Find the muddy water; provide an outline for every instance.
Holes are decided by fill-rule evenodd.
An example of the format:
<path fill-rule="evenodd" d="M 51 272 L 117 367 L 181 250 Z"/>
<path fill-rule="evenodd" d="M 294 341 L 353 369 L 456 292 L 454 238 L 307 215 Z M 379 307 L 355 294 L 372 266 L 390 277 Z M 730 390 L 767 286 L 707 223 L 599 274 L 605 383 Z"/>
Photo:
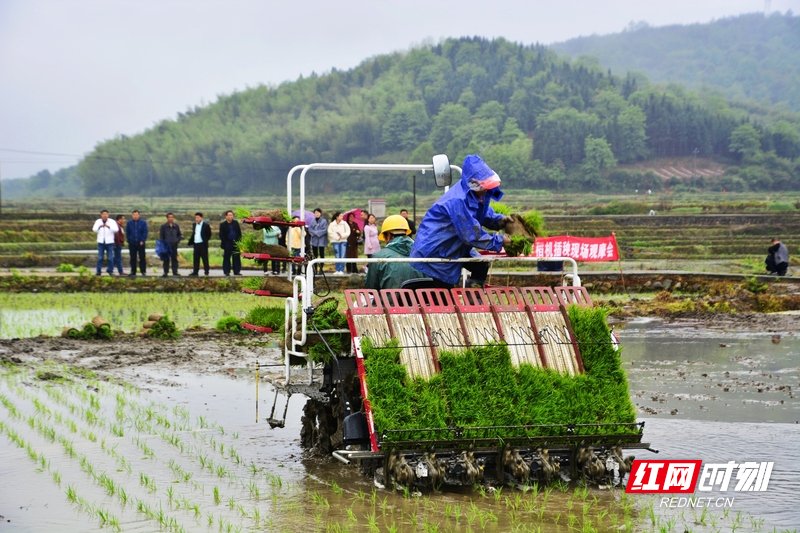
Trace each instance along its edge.
<path fill-rule="evenodd" d="M 164 363 L 118 368 L 114 373 L 142 388 L 139 402 L 154 401 L 168 417 L 174 407 L 189 412 L 193 421 L 202 416 L 203 423 L 177 432 L 188 449 L 181 452 L 158 438 L 155 429 L 140 434 L 156 456 L 149 457 L 131 443 L 136 416 L 124 423 L 126 438 L 115 438 L 108 427 L 95 429 L 99 437 L 115 443 L 133 467 L 128 475 L 113 457 L 76 434 L 69 438 L 82 442 L 78 451 L 97 458 L 96 468 L 119 478 L 136 497 L 167 510 L 191 531 L 243 530 L 316 531 L 367 531 L 373 525 L 382 530 L 413 531 L 511 530 L 538 525 L 545 531 L 570 531 L 587 523 L 599 530 L 612 530 L 627 524 L 637 530 L 725 530 L 766 531 L 799 526 L 800 512 L 793 506 L 800 487 L 800 472 L 796 464 L 800 427 L 797 421 L 798 339 L 785 334 L 776 345 L 771 335 L 712 331 L 638 320 L 620 331 L 633 396 L 646 423 L 645 438 L 662 453 L 639 452 L 639 458 L 698 459 L 708 462 L 775 461 L 767 493 L 721 494 L 736 499 L 731 510 L 710 510 L 710 517 L 703 517 L 700 510 L 660 509 L 658 499 L 636 497 L 634 511 L 625 511 L 620 491 L 589 490 L 588 494 L 555 490 L 536 496 L 515 491 L 481 494 L 472 490 L 408 498 L 384 491 L 373 492 L 372 483 L 351 467 L 302 455 L 298 438 L 303 397 L 290 398 L 285 428 L 271 430 L 264 421 L 274 400 L 268 384 L 260 384 L 259 423 L 255 415 L 255 384 L 251 374 L 234 361 L 226 373 L 198 375 L 188 364 L 172 370 Z M 91 483 L 64 451 L 22 422 L 13 420 L 0 406 L 0 421 L 14 426 L 65 478 L 60 488 L 53 483 L 51 472 L 35 466 L 25 451 L 0 434 L 0 514 L 11 523 L 0 523 L 0 529 L 27 531 L 98 531 L 98 519 L 65 500 L 67 478 L 81 489 L 85 497 L 116 512 L 124 531 L 156 531 L 165 529 Z M 21 406 L 32 393 L 42 399 L 41 384 L 14 388 L 0 385 L 0 391 Z M 199 519 L 188 509 L 169 503 L 165 490 L 174 485 L 177 498 L 182 496 L 203 509 Z M 221 478 L 198 463 L 198 456 L 212 457 L 216 466 L 224 464 L 231 475 Z M 159 489 L 151 495 L 137 480 L 138 472 L 149 472 Z M 242 465 L 235 464 L 217 451 L 219 442 L 236 449 Z M 180 464 L 191 476 L 190 482 L 178 482 L 166 463 Z M 262 512 L 259 525 L 243 515 L 257 508 Z M 245 485 L 253 479 L 262 491 L 259 499 Z M 79 402 L 80 391 L 71 391 L 65 404 Z M 215 502 L 213 487 L 220 487 L 223 497 Z M 256 476 L 247 471 L 251 463 L 260 471 Z M 113 406 L 103 407 L 112 422 Z M 37 415 L 29 403 L 24 414 Z M 284 397 L 279 398 L 278 412 L 282 411 Z"/>
<path fill-rule="evenodd" d="M 701 459 L 706 462 L 774 461 L 774 467 L 767 493 L 710 492 L 714 496 L 736 497 L 733 512 L 741 510 L 765 519 L 766 524 L 781 528 L 797 528 L 800 524 L 800 512 L 796 505 L 800 484 L 800 466 L 797 462 L 800 437 L 800 401 L 797 396 L 800 389 L 800 332 L 737 332 L 699 327 L 691 324 L 672 325 L 656 320 L 641 319 L 629 323 L 619 332 L 632 395 L 642 417 L 646 421 L 645 436 L 661 453 L 657 456 L 644 453 L 639 456 L 669 459 Z"/>
<path fill-rule="evenodd" d="M 690 325 L 668 325 L 658 320 L 641 319 L 629 323 L 618 332 L 623 346 L 623 356 L 634 400 L 643 415 L 737 422 L 771 422 L 798 423 L 800 419 L 800 332 L 741 332 L 712 330 Z"/>

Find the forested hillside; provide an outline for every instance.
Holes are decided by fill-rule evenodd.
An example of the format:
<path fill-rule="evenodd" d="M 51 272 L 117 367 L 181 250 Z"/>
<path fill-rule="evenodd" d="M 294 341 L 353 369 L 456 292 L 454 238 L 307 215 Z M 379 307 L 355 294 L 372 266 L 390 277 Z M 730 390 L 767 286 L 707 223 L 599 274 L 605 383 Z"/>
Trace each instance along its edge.
<path fill-rule="evenodd" d="M 737 17 L 718 20 L 708 24 L 678 25 L 653 28 L 643 24 L 631 25 L 628 30 L 618 34 L 575 38 L 552 46 L 556 51 L 574 56 L 591 56 L 599 59 L 601 64 L 619 74 L 634 71 L 642 72 L 655 82 L 675 82 L 694 88 L 711 87 L 732 98 L 755 100 L 772 104 L 782 104 L 794 111 L 800 111 L 800 16 L 774 14 L 766 16 L 760 14 L 749 14 Z"/>
<path fill-rule="evenodd" d="M 444 152 L 457 162 L 467 153 L 480 152 L 503 177 L 509 188 L 550 188 L 615 191 L 642 185 L 659 189 L 664 184 L 661 177 L 634 175 L 619 169 L 618 165 L 651 157 L 686 156 L 727 159 L 735 164 L 722 178 L 692 180 L 691 186 L 732 190 L 799 188 L 800 124 L 794 117 L 764 123 L 716 98 L 708 98 L 674 87 L 662 89 L 633 76 L 615 77 L 603 69 L 559 57 L 546 47 L 515 44 L 501 39 L 462 38 L 447 40 L 435 46 L 370 58 L 354 69 L 307 77 L 275 87 L 263 86 L 219 98 L 215 103 L 180 114 L 175 120 L 165 120 L 141 135 L 120 137 L 101 143 L 78 167 L 86 195 L 153 194 L 229 195 L 284 191 L 286 171 L 296 163 L 322 161 L 428 162 L 433 153 Z M 326 182 L 326 190 L 386 191 L 387 185 L 353 178 Z M 393 180 L 387 187 L 406 188 L 405 180 Z M 677 180 L 671 186 L 686 186 Z"/>

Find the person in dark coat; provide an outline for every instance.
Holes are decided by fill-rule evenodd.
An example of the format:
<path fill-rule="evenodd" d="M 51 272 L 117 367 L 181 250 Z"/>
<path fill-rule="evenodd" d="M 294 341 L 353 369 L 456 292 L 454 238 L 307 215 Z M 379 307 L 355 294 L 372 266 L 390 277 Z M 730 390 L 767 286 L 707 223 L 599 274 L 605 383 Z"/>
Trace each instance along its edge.
<path fill-rule="evenodd" d="M 166 258 L 163 262 L 163 273 L 162 277 L 167 277 L 171 265 L 172 272 L 174 276 L 179 276 L 178 269 L 178 245 L 182 239 L 182 233 L 177 223 L 175 223 L 174 213 L 170 212 L 166 214 L 167 222 L 160 227 L 159 238 L 164 242 L 168 249 L 168 253 Z"/>
<path fill-rule="evenodd" d="M 768 249 L 768 254 L 765 261 L 767 270 L 770 274 L 775 274 L 779 276 L 785 276 L 787 272 L 789 257 L 788 249 L 778 238 L 772 238 L 771 245 Z"/>
<path fill-rule="evenodd" d="M 225 212 L 225 220 L 219 225 L 219 233 L 221 244 L 223 251 L 223 271 L 225 276 L 229 276 L 232 268 L 234 275 L 241 275 L 241 258 L 236 243 L 241 239 L 242 235 L 241 229 L 239 223 L 235 220 L 233 211 L 229 210 Z"/>
<path fill-rule="evenodd" d="M 287 244 L 287 235 L 289 228 L 284 225 L 280 225 L 280 235 L 278 238 L 278 245 L 288 249 Z M 280 272 L 287 272 L 287 262 L 281 260 L 280 265 Z"/>
<path fill-rule="evenodd" d="M 347 221 L 346 221 L 350 228 L 350 233 L 347 239 L 346 253 L 345 258 L 358 258 L 359 254 L 358 247 L 362 232 L 356 220 L 356 216 L 353 212 L 347 215 Z M 358 265 L 355 263 L 346 263 L 345 265 L 347 274 L 354 274 L 358 273 Z"/>
<path fill-rule="evenodd" d="M 408 224 L 410 231 L 411 231 L 410 236 L 414 236 L 416 233 L 416 223 L 413 219 L 409 218 L 409 213 L 407 209 L 401 209 L 400 214 L 403 218 L 405 218 Z"/>
<path fill-rule="evenodd" d="M 148 225 L 146 221 L 140 218 L 140 214 L 138 210 L 133 210 L 131 214 L 131 220 L 127 222 L 125 231 L 128 243 L 130 258 L 130 271 L 129 276 L 135 277 L 137 273 L 137 264 L 142 275 L 146 275 L 145 243 L 148 237 Z"/>
<path fill-rule="evenodd" d="M 199 272 L 200 262 L 202 260 L 205 275 L 209 276 L 209 255 L 208 246 L 212 233 L 210 225 L 204 220 L 202 212 L 195 212 L 195 219 L 189 239 L 188 244 L 193 246 L 193 270 L 190 276 L 198 276 Z"/>

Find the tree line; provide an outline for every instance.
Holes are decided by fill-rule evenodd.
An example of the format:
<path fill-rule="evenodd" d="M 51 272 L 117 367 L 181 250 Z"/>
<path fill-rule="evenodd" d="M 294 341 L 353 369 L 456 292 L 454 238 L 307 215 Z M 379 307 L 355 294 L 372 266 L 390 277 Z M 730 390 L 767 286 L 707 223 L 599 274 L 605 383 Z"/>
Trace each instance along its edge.
<path fill-rule="evenodd" d="M 451 38 L 438 44 L 371 58 L 352 69 L 305 77 L 273 87 L 262 86 L 225 96 L 205 107 L 195 107 L 136 136 L 122 135 L 99 144 L 77 168 L 86 195 L 231 195 L 284 191 L 286 172 L 295 164 L 321 161 L 378 162 L 427 162 L 434 153 L 446 152 L 455 163 L 469 153 L 481 153 L 503 177 L 508 187 L 581 189 L 591 185 L 613 191 L 628 186 L 632 177 L 618 166 L 654 157 L 685 156 L 713 157 L 736 165 L 726 178 L 702 186 L 747 189 L 797 189 L 800 172 L 800 121 L 794 116 L 756 116 L 713 95 L 689 92 L 678 86 L 657 87 L 639 75 L 615 76 L 590 61 L 565 59 L 541 45 L 520 45 L 501 39 Z M 407 189 L 406 180 L 383 181 L 357 174 L 308 185 L 311 193 L 361 190 L 370 193 Z"/>

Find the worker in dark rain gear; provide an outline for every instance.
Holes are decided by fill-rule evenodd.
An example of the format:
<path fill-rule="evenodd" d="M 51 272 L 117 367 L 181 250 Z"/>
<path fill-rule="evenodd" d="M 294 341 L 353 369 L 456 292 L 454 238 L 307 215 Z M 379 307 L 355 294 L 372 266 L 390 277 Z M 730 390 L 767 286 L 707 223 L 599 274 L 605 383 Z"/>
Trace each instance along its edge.
<path fill-rule="evenodd" d="M 388 244 L 372 256 L 376 259 L 409 257 L 414 241 L 409 237 L 410 231 L 408 221 L 400 215 L 391 215 L 384 220 L 378 239 Z M 369 263 L 365 283 L 366 288 L 379 290 L 383 289 L 400 288 L 403 282 L 422 277 L 409 263 L 399 262 L 390 263 Z"/>
<path fill-rule="evenodd" d="M 498 201 L 504 196 L 499 187 L 502 182 L 497 174 L 477 155 L 469 155 L 464 159 L 461 180 L 439 198 L 427 212 L 419 225 L 411 257 L 459 259 L 479 255 L 476 249 L 499 252 L 510 241 L 507 235 L 487 233 L 482 227 L 498 230 L 511 221 L 510 217 L 495 213 L 489 204 L 491 200 Z M 484 262 L 466 263 L 412 263 L 413 267 L 425 276 L 429 276 L 444 287 L 452 287 L 458 283 L 462 267 L 471 272 L 471 284 L 483 286 L 487 277 L 489 264 Z"/>

